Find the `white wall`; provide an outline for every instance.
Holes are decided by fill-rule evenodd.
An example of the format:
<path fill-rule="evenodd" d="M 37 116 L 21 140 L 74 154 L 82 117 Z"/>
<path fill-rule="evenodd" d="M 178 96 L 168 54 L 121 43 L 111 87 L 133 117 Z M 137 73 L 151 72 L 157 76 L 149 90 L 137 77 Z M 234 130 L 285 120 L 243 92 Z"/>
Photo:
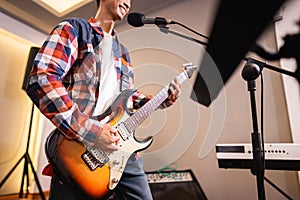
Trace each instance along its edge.
<path fill-rule="evenodd" d="M 31 112 L 32 104 L 22 87 L 29 51 L 32 46 L 40 46 L 47 36 L 9 17 L 0 12 L 0 22 L 1 26 L 0 33 L 0 42 L 1 46 L 0 50 L 1 68 L 2 73 L 0 78 L 1 84 L 0 104 L 2 115 L 0 122 L 0 145 L 0 177 L 1 181 L 15 165 L 20 158 L 24 155 L 26 148 Z M 42 134 L 36 134 L 39 130 L 39 123 L 44 125 L 45 121 L 43 117 L 40 118 L 39 112 L 35 111 L 32 126 L 29 150 L 29 154 L 39 178 L 42 187 L 45 191 L 49 190 L 49 178 L 41 175 L 41 171 L 47 162 L 45 157 L 43 139 Z M 1 195 L 19 192 L 24 165 L 24 158 L 5 182 L 0 191 Z M 30 166 L 29 166 L 29 178 L 30 192 L 34 192 L 36 186 Z M 44 131 L 44 136 L 48 133 Z"/>

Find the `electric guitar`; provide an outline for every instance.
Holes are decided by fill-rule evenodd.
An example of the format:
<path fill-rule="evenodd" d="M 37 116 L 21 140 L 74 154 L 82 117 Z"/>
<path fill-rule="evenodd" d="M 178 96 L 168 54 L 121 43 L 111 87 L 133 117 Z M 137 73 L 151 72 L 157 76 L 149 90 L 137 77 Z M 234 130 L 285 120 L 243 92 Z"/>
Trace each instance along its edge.
<path fill-rule="evenodd" d="M 47 156 L 50 163 L 52 163 L 54 171 L 61 179 L 65 183 L 69 185 L 76 191 L 88 199 L 100 199 L 108 195 L 117 185 L 121 178 L 123 172 L 127 163 L 128 159 L 134 152 L 141 151 L 149 147 L 153 140 L 151 136 L 143 141 L 137 141 L 134 135 L 135 129 L 145 121 L 150 115 L 154 111 L 160 106 L 169 95 L 168 92 L 170 84 L 168 84 L 150 100 L 139 109 L 133 113 L 127 108 L 127 101 L 135 90 L 127 89 L 121 92 L 106 111 L 102 115 L 109 119 L 108 122 L 111 126 L 116 128 L 120 138 L 119 146 L 118 150 L 111 153 L 106 152 L 96 147 L 89 147 L 78 141 L 68 139 L 61 133 L 57 134 L 58 130 L 51 133 L 47 138 L 45 147 Z M 196 68 L 193 64 L 188 63 L 183 65 L 185 69 L 176 77 L 181 85 L 186 79 L 191 77 Z"/>

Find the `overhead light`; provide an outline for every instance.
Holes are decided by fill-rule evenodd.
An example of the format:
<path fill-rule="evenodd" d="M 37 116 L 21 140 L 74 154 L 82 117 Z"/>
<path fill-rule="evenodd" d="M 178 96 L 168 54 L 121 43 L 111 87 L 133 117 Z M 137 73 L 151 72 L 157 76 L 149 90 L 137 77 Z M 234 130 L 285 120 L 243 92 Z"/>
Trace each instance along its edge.
<path fill-rule="evenodd" d="M 61 17 L 73 11 L 86 4 L 94 0 L 33 0 L 33 1 L 47 10 L 53 14 L 59 17 Z"/>

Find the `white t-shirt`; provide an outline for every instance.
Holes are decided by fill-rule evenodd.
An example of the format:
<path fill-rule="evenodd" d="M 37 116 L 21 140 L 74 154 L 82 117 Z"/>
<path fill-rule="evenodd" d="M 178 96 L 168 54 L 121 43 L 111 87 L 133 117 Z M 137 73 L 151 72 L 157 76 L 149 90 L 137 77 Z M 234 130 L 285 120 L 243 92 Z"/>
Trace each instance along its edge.
<path fill-rule="evenodd" d="M 117 78 L 117 73 L 115 67 L 115 62 L 112 47 L 113 37 L 109 34 L 104 32 L 104 37 L 100 45 L 100 51 L 102 48 L 101 67 L 101 74 L 99 88 L 99 96 L 95 109 L 93 113 L 93 116 L 97 116 L 103 113 L 112 103 L 116 95 L 119 91 L 118 83 Z"/>

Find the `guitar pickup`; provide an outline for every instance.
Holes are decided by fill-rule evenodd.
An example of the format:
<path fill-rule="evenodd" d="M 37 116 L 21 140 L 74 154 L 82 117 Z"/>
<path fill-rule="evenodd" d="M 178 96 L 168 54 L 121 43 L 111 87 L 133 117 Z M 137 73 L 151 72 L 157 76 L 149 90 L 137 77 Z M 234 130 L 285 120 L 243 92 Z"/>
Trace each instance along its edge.
<path fill-rule="evenodd" d="M 116 127 L 118 131 L 118 133 L 119 133 L 121 137 L 124 141 L 129 139 L 130 134 L 127 129 L 125 125 L 123 124 L 125 123 L 121 123 L 116 126 Z"/>
<path fill-rule="evenodd" d="M 81 155 L 81 157 L 85 163 L 89 168 L 92 172 L 93 171 L 98 167 L 102 168 L 100 167 L 104 166 L 105 163 L 109 161 L 109 159 L 107 155 L 101 150 L 97 149 L 94 148 L 94 149 L 87 150 L 86 152 Z M 96 154 L 95 156 L 92 154 Z M 96 151 L 98 152 L 95 152 Z"/>

